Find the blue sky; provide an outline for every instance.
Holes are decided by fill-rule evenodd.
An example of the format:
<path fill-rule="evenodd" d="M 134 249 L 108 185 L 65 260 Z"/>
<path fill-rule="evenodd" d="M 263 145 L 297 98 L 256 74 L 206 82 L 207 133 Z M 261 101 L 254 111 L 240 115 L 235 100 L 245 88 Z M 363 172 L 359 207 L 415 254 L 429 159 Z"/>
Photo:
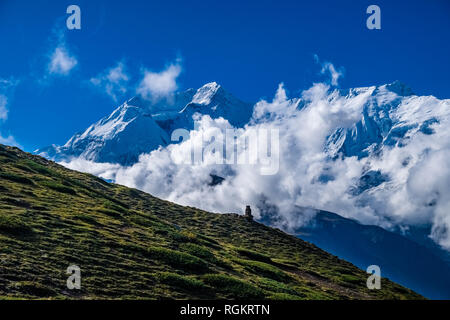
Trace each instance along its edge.
<path fill-rule="evenodd" d="M 0 38 L 3 46 L 0 52 L 0 95 L 6 98 L 4 107 L 8 112 L 2 116 L 0 99 L 0 131 L 3 141 L 9 136 L 27 151 L 54 143 L 62 144 L 72 135 L 112 111 L 115 106 L 133 95 L 145 75 L 158 73 L 172 66 L 180 69 L 172 71 L 179 75 L 176 82 L 179 89 L 196 88 L 207 82 L 216 81 L 237 97 L 252 102 L 264 97 L 271 98 L 280 82 L 284 82 L 291 95 L 297 95 L 315 82 L 324 80 L 320 63 L 330 62 L 342 73 L 338 86 L 342 88 L 375 85 L 401 80 L 413 88 L 414 92 L 421 95 L 434 95 L 440 98 L 450 98 L 450 36 L 450 2 L 445 0 L 417 1 L 264 1 L 210 1 L 133 1 L 42 1 L 0 0 Z M 81 30 L 66 30 L 66 8 L 71 4 L 77 4 L 81 9 Z M 381 30 L 367 30 L 366 25 L 366 7 L 376 3 L 381 9 Z M 106 93 L 108 83 L 105 79 L 111 70 L 117 67 L 116 77 L 123 85 L 115 85 Z M 61 58 L 52 68 L 52 62 L 59 47 Z M 320 64 L 315 62 L 314 55 L 319 56 Z"/>

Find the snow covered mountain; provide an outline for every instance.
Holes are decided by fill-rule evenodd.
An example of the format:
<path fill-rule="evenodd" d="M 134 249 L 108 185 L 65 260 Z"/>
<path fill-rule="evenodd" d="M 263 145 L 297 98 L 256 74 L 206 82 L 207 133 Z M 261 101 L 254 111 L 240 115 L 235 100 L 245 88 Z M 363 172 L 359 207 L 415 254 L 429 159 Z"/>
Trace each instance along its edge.
<path fill-rule="evenodd" d="M 401 147 L 405 145 L 410 137 L 418 132 L 429 135 L 433 133 L 433 125 L 439 123 L 438 116 L 447 116 L 449 111 L 436 108 L 438 100 L 433 97 L 420 97 L 413 95 L 412 90 L 396 80 L 394 83 L 377 87 L 358 88 L 340 92 L 349 99 L 354 99 L 365 93 L 371 94 L 365 103 L 362 112 L 361 119 L 348 128 L 338 128 L 328 139 L 326 149 L 331 156 L 336 156 L 340 153 L 347 157 L 355 156 L 362 158 L 375 153 L 385 146 L 396 146 Z"/>
<path fill-rule="evenodd" d="M 366 95 L 359 119 L 347 127 L 336 128 L 328 137 L 323 150 L 333 159 L 353 157 L 360 159 L 366 159 L 366 169 L 360 179 L 350 191 L 354 195 L 359 195 L 373 188 L 381 186 L 385 181 L 388 185 L 392 179 L 386 172 L 392 170 L 386 162 L 389 153 L 401 157 L 402 167 L 411 166 L 411 162 L 419 161 L 434 143 L 432 136 L 436 133 L 436 129 L 448 127 L 450 120 L 450 100 L 439 100 L 432 96 L 418 96 L 413 94 L 412 90 L 402 83 L 397 81 L 386 85 L 345 90 L 340 90 L 340 94 L 348 100 L 356 100 L 361 96 Z M 441 129 L 440 134 L 447 135 Z M 443 147 L 446 141 L 441 141 Z M 395 159 L 390 159 L 392 165 Z M 385 162 L 381 163 L 384 156 Z M 440 147 L 435 145 L 436 149 Z"/>
<path fill-rule="evenodd" d="M 195 114 L 208 115 L 213 119 L 221 117 L 227 120 L 235 127 L 242 127 L 249 121 L 252 115 L 252 104 L 246 103 L 236 98 L 225 90 L 215 82 L 211 82 L 204 85 L 196 91 L 191 89 L 175 95 L 175 103 L 171 106 L 165 107 L 166 111 L 159 112 L 153 115 L 158 124 L 170 134 L 174 129 L 183 128 L 189 130 L 194 129 L 194 124 L 193 117 Z M 178 111 L 167 111 L 167 108 L 174 109 Z"/>
<path fill-rule="evenodd" d="M 223 117 L 236 126 L 242 126 L 249 121 L 252 114 L 252 105 L 241 101 L 227 92 L 216 82 L 206 84 L 197 90 L 191 89 L 176 93 L 168 98 L 156 101 L 146 101 L 139 97 L 132 98 L 120 106 L 110 115 L 89 126 L 84 132 L 76 134 L 63 146 L 54 145 L 36 150 L 37 154 L 59 161 L 77 157 L 98 162 L 118 163 L 124 165 L 130 165 L 136 163 L 140 154 L 149 152 L 156 149 L 160 146 L 167 146 L 170 142 L 170 136 L 173 130 L 179 128 L 192 129 L 194 125 L 193 116 L 197 113 L 204 115 L 209 115 L 213 118 Z"/>
<path fill-rule="evenodd" d="M 123 165 L 131 165 L 137 162 L 140 155 L 171 144 L 170 135 L 177 128 L 193 129 L 194 125 L 194 114 L 210 115 L 213 119 L 223 117 L 236 127 L 242 127 L 252 119 L 253 124 L 259 111 L 256 104 L 254 113 L 253 106 L 234 97 L 215 82 L 206 84 L 197 90 L 189 89 L 158 101 L 147 101 L 137 97 L 132 98 L 119 107 L 110 115 L 93 124 L 83 132 L 75 135 L 63 146 L 54 145 L 36 150 L 36 153 L 58 161 L 81 158 L 98 162 L 117 163 Z M 436 126 L 445 126 L 450 120 L 449 100 L 439 100 L 432 96 L 417 96 L 405 85 L 397 81 L 386 85 L 329 91 L 325 103 L 339 107 L 342 103 L 357 107 L 353 112 L 352 121 L 345 126 L 333 127 L 324 144 L 323 151 L 332 159 L 355 157 L 368 160 L 365 170 L 359 179 L 349 191 L 353 196 L 360 196 L 374 188 L 382 187 L 391 180 L 382 165 L 372 165 L 385 151 L 401 149 L 408 145 L 413 138 L 419 136 L 433 136 Z M 287 100 L 300 112 L 314 104 L 306 96 Z M 325 172 L 317 179 L 323 183 L 334 179 L 331 173 Z M 412 157 L 405 156 L 402 162 L 407 167 Z M 282 113 L 286 110 L 276 110 Z M 269 115 L 268 119 L 275 119 Z"/>
<path fill-rule="evenodd" d="M 126 164 L 133 163 L 137 161 L 139 154 L 153 150 L 157 148 L 161 145 L 168 145 L 169 138 L 166 132 L 162 130 L 149 113 L 143 107 L 138 99 L 130 99 L 118 108 L 110 115 L 93 124 L 83 132 L 75 135 L 63 146 L 51 146 L 37 151 L 39 154 L 59 160 L 72 157 L 81 157 L 90 160 L 100 162 L 108 162 Z"/>
<path fill-rule="evenodd" d="M 184 127 L 182 123 L 187 123 L 192 124 L 192 116 L 196 113 L 209 115 L 213 118 L 217 118 L 221 117 L 229 121 L 231 125 L 238 127 L 242 127 L 249 121 L 252 114 L 252 105 L 243 102 L 233 96 L 224 90 L 221 86 L 214 82 L 205 85 L 196 92 L 191 102 L 186 105 L 180 113 L 183 116 L 179 118 L 181 120 L 179 128 Z"/>

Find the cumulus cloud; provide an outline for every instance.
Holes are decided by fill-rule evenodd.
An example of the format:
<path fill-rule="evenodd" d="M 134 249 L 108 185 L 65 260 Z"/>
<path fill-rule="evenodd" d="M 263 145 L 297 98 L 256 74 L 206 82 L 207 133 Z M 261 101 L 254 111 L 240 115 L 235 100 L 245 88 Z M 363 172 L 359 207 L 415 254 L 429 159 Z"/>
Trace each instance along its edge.
<path fill-rule="evenodd" d="M 342 69 L 337 70 L 333 64 L 329 62 L 324 61 L 326 62 L 321 63 L 319 58 L 318 55 L 314 55 L 314 59 L 316 63 L 321 64 L 321 69 L 320 73 L 323 75 L 329 75 L 331 85 L 336 86 L 338 86 L 338 80 L 343 76 L 343 72 Z"/>
<path fill-rule="evenodd" d="M 65 76 L 69 74 L 72 69 L 76 66 L 78 62 L 76 58 L 72 55 L 70 53 L 65 46 L 60 44 L 58 47 L 56 47 L 51 55 L 50 60 L 48 67 L 49 73 L 53 75 L 60 75 Z"/>
<path fill-rule="evenodd" d="M 65 36 L 64 32 L 59 29 L 55 28 L 52 32 L 50 43 L 51 43 L 51 47 L 47 55 L 47 74 L 53 76 L 68 76 L 73 69 L 78 65 L 78 61 L 74 54 L 71 53 L 66 43 Z"/>
<path fill-rule="evenodd" d="M 328 63 L 324 63 L 322 67 L 321 73 L 324 74 L 328 71 L 331 77 L 331 83 L 333 86 L 337 86 L 338 84 L 338 79 L 342 76 L 342 72 L 341 71 L 337 71 L 332 63 L 326 62 Z"/>
<path fill-rule="evenodd" d="M 196 125 L 188 140 L 140 156 L 138 163 L 128 168 L 112 164 L 96 164 L 80 159 L 64 164 L 72 168 L 93 173 L 121 184 L 140 189 L 167 200 L 216 212 L 242 212 L 246 205 L 251 204 L 257 217 L 271 218 L 272 224 L 289 231 L 306 223 L 314 214 L 313 210 L 305 211 L 298 208 L 315 208 L 335 212 L 349 218 L 353 218 L 367 224 L 373 224 L 388 228 L 428 224 L 432 225 L 431 238 L 450 251 L 450 100 L 441 101 L 434 98 L 413 96 L 403 99 L 396 112 L 395 118 L 401 126 L 408 122 L 414 124 L 428 114 L 437 115 L 438 119 L 429 128 L 433 133 L 417 128 L 409 131 L 402 145 L 384 145 L 381 151 L 369 157 L 331 157 L 324 149 L 330 135 L 339 128 L 345 130 L 361 120 L 364 108 L 368 105 L 384 103 L 390 107 L 400 99 L 393 91 L 371 87 L 347 94 L 332 89 L 328 84 L 318 83 L 302 93 L 301 97 L 289 99 L 282 84 L 271 101 L 262 100 L 255 105 L 252 121 L 243 128 L 236 128 L 237 135 L 244 135 L 257 129 L 278 130 L 280 139 L 279 171 L 273 175 L 261 175 L 261 164 L 219 164 L 215 163 L 217 148 L 203 148 L 203 161 L 194 165 L 179 159 L 191 159 L 192 146 L 207 145 L 209 140 L 203 137 L 224 135 L 227 129 L 233 128 L 225 118 L 212 119 L 208 116 L 198 117 Z M 361 176 L 380 171 L 387 178 L 370 188 L 355 192 L 355 188 L 361 185 Z M 226 178 L 221 183 L 213 185 L 211 174 Z M 245 148 L 236 152 L 246 152 Z"/>
<path fill-rule="evenodd" d="M 7 102 L 7 98 L 5 95 L 1 94 L 0 95 L 0 120 L 6 120 L 8 115 Z"/>
<path fill-rule="evenodd" d="M 177 90 L 178 86 L 176 81 L 181 72 L 181 65 L 177 62 L 166 67 L 163 71 L 159 72 L 153 72 L 148 70 L 144 70 L 144 75 L 136 91 L 140 95 L 144 98 L 150 100 L 150 99 L 155 100 L 168 96 L 172 93 Z"/>
<path fill-rule="evenodd" d="M 12 94 L 12 92 L 17 85 L 18 85 L 19 81 L 12 78 L 8 79 L 4 79 L 0 78 L 0 120 L 6 120 L 8 116 L 8 110 L 7 106 L 8 102 L 8 95 Z"/>
<path fill-rule="evenodd" d="M 75 158 L 68 162 L 61 162 L 61 164 L 74 170 L 88 172 L 97 176 L 99 176 L 107 180 L 113 180 L 118 170 L 122 168 L 120 164 L 101 163 L 97 163 L 80 158 Z"/>
<path fill-rule="evenodd" d="M 127 87 L 129 80 L 129 76 L 126 71 L 126 68 L 123 62 L 118 62 L 117 65 L 108 69 L 97 76 L 90 79 L 91 84 L 105 92 L 109 96 L 117 103 L 118 98 L 125 94 L 127 91 Z"/>

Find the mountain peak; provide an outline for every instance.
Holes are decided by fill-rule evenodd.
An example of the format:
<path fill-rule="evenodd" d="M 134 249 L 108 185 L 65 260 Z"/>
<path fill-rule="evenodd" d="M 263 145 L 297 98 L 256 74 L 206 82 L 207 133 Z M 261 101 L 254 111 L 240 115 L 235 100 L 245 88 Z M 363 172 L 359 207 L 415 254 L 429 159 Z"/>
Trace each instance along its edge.
<path fill-rule="evenodd" d="M 156 101 L 148 101 L 138 96 L 132 97 L 114 110 L 110 115 L 103 118 L 90 126 L 83 132 L 75 135 L 63 146 L 54 146 L 38 149 L 36 153 L 45 155 L 53 159 L 60 160 L 80 156 L 92 161 L 117 163 L 128 165 L 136 162 L 140 154 L 150 152 L 161 146 L 167 145 L 171 132 L 176 128 L 192 129 L 194 125 L 193 115 L 197 113 L 208 115 L 214 118 L 222 117 L 228 120 L 232 125 L 241 127 L 250 120 L 252 112 L 252 104 L 243 102 L 229 94 L 217 82 L 210 82 L 197 89 L 191 89 L 177 92 L 164 99 Z"/>
<path fill-rule="evenodd" d="M 215 82 L 211 82 L 204 85 L 200 88 L 198 89 L 193 98 L 192 102 L 197 104 L 206 105 L 210 104 L 211 102 L 212 97 L 214 97 L 221 88 L 221 86 Z"/>

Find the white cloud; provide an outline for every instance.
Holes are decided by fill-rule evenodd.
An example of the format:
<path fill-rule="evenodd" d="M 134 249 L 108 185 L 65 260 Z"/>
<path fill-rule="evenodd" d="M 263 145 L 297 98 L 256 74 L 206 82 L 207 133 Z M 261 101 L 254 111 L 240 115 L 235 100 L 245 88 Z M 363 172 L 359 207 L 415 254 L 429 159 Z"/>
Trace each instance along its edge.
<path fill-rule="evenodd" d="M 48 67 L 49 74 L 54 75 L 67 76 L 70 72 L 78 63 L 77 59 L 71 54 L 65 46 L 64 43 L 60 43 L 54 50 L 51 55 Z"/>
<path fill-rule="evenodd" d="M 97 163 L 90 161 L 85 160 L 81 158 L 76 158 L 68 162 L 61 162 L 61 164 L 73 170 L 88 172 L 95 175 L 99 176 L 105 179 L 112 180 L 114 179 L 116 172 L 122 167 L 118 164 L 102 163 Z"/>
<path fill-rule="evenodd" d="M 150 99 L 154 100 L 166 97 L 178 89 L 176 78 L 180 75 L 182 69 L 179 63 L 171 64 L 164 70 L 158 73 L 144 70 L 144 76 L 137 89 L 137 93 L 146 99 Z"/>
<path fill-rule="evenodd" d="M 337 70 L 333 64 L 329 62 L 326 62 L 320 63 L 320 60 L 317 54 L 314 54 L 314 59 L 317 64 L 321 64 L 321 69 L 320 73 L 324 75 L 329 74 L 330 78 L 330 84 L 334 86 L 338 86 L 338 81 L 343 75 L 342 69 Z"/>
<path fill-rule="evenodd" d="M 118 97 L 119 97 L 127 92 L 127 86 L 129 79 L 124 63 L 120 62 L 117 65 L 108 69 L 96 77 L 90 79 L 90 83 L 104 91 L 108 95 L 117 103 Z"/>
<path fill-rule="evenodd" d="M 20 146 L 13 136 L 9 135 L 5 137 L 3 137 L 0 133 L 0 144 L 4 144 L 7 145 L 20 147 Z"/>

